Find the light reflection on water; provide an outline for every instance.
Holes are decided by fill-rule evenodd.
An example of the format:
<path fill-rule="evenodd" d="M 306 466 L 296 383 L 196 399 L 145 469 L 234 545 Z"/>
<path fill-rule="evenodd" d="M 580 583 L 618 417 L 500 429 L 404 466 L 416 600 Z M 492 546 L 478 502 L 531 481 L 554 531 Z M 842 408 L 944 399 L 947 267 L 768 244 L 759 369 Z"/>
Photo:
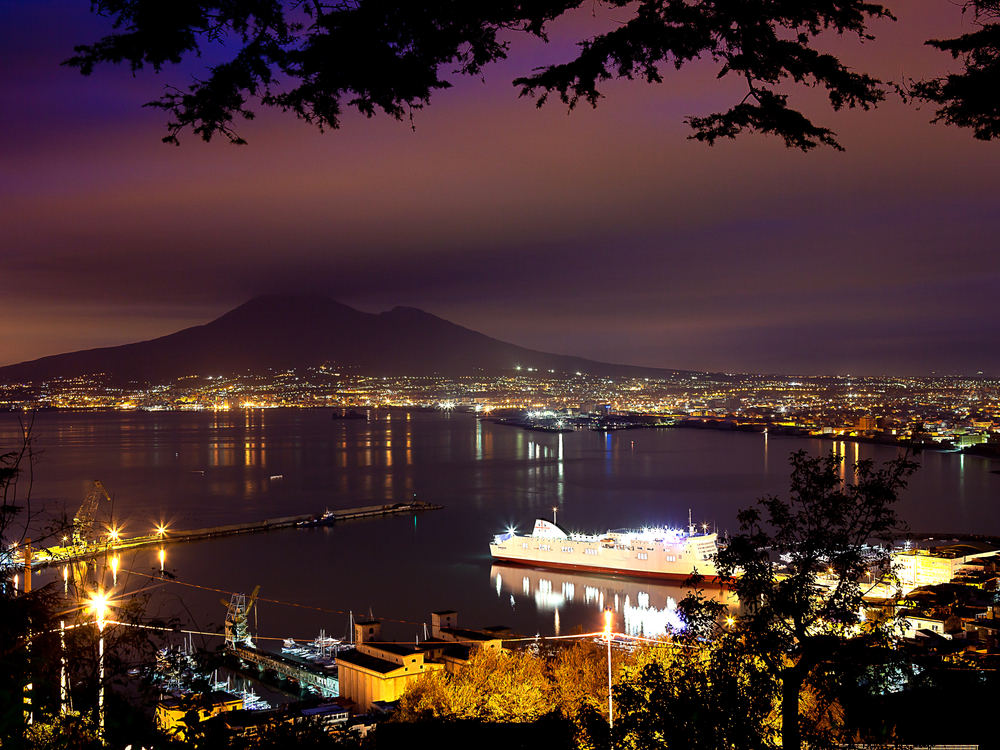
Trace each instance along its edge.
<path fill-rule="evenodd" d="M 618 627 L 654 628 L 686 593 L 677 585 L 645 582 L 632 584 L 613 578 L 545 575 L 551 585 L 541 590 L 535 570 L 502 571 L 499 592 L 487 545 L 494 533 L 513 525 L 524 529 L 557 507 L 560 524 L 580 533 L 654 524 L 684 526 L 691 508 L 696 523 L 716 524 L 720 533 L 737 531 L 736 512 L 768 494 L 787 495 L 788 454 L 802 448 L 815 455 L 835 447 L 851 461 L 869 457 L 880 463 L 897 455 L 891 447 L 707 430 L 637 430 L 619 433 L 536 433 L 476 420 L 471 414 L 373 411 L 373 420 L 331 420 L 328 410 L 276 410 L 264 412 L 194 413 L 38 413 L 35 424 L 43 460 L 35 468 L 32 508 L 74 515 L 96 478 L 115 496 L 114 513 L 130 533 L 151 533 L 158 519 L 175 528 L 195 528 L 414 499 L 440 503 L 445 509 L 414 517 L 393 516 L 316 529 L 296 529 L 167 546 L 162 567 L 193 586 L 157 581 L 156 595 L 203 631 L 219 625 L 224 614 L 219 598 L 262 585 L 262 597 L 299 606 L 262 602 L 259 613 L 262 636 L 312 639 L 321 628 L 340 634 L 351 610 L 382 617 L 387 635 L 409 641 L 434 610 L 455 609 L 467 627 L 507 624 L 518 632 L 552 634 L 558 620 L 562 632 L 601 630 L 600 610 L 609 605 L 618 611 Z M 926 451 L 898 510 L 914 531 L 1000 534 L 998 461 Z M 122 554 L 118 581 L 129 569 L 154 574 L 162 568 L 157 547 L 138 554 Z M 15 416 L 0 414 L 0 450 L 12 444 L 19 430 Z M 63 588 L 63 570 L 54 570 L 51 580 Z"/>
<path fill-rule="evenodd" d="M 499 599 L 510 597 L 511 607 L 516 608 L 518 601 L 528 598 L 539 611 L 556 613 L 574 610 L 574 619 L 581 623 L 584 632 L 597 632 L 601 627 L 605 601 L 613 602 L 612 609 L 618 616 L 618 627 L 628 635 L 656 637 L 681 628 L 683 624 L 677 610 L 677 603 L 690 592 L 680 583 L 664 582 L 652 580 L 633 580 L 550 570 L 537 570 L 518 566 L 494 564 L 489 572 Z M 733 595 L 720 589 L 710 589 L 705 593 L 736 611 L 738 605 Z"/>

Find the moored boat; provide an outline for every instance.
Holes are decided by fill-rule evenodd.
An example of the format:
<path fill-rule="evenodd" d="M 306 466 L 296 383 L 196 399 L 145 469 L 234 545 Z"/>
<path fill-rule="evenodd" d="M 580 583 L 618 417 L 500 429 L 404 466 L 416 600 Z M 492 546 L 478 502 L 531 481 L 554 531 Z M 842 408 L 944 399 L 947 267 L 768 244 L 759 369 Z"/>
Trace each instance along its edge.
<path fill-rule="evenodd" d="M 530 535 L 518 534 L 513 530 L 496 535 L 490 545 L 491 554 L 495 559 L 538 567 L 587 571 L 616 575 L 683 580 L 696 573 L 710 583 L 718 580 L 714 557 L 718 550 L 718 535 L 705 529 L 700 534 L 692 523 L 687 530 L 658 527 L 638 529 L 618 529 L 595 535 L 571 533 L 555 522 L 538 518 Z"/>

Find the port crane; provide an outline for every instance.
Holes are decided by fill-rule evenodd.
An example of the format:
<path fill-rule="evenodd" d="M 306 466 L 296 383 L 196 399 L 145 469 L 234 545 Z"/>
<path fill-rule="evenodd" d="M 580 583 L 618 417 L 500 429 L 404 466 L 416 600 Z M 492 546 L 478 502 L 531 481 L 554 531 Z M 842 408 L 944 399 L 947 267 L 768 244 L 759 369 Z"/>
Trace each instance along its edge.
<path fill-rule="evenodd" d="M 95 479 L 94 485 L 86 497 L 73 519 L 73 528 L 72 537 L 74 547 L 85 548 L 96 540 L 94 533 L 94 524 L 99 504 L 102 498 L 106 498 L 110 504 L 112 500 L 103 484 Z"/>
<path fill-rule="evenodd" d="M 222 604 L 228 608 L 225 624 L 225 646 L 230 647 L 241 645 L 253 648 L 253 642 L 249 631 L 248 616 L 254 605 L 260 590 L 260 584 L 254 588 L 249 600 L 243 592 L 233 593 L 230 601 L 220 600 Z"/>

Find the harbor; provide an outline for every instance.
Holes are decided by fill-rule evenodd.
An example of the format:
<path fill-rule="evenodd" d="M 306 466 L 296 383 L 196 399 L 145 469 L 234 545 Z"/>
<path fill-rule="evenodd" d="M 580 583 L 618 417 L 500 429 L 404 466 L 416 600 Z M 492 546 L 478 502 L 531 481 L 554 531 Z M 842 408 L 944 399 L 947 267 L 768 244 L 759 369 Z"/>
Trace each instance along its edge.
<path fill-rule="evenodd" d="M 261 585 L 273 598 L 303 606 L 260 605 L 260 634 L 273 638 L 311 639 L 323 628 L 340 632 L 350 610 L 417 624 L 387 623 L 387 637 L 412 643 L 432 607 L 451 606 L 480 623 L 503 622 L 519 633 L 550 635 L 558 631 L 594 630 L 601 614 L 582 594 L 588 574 L 564 574 L 576 582 L 576 597 L 562 596 L 554 609 L 546 586 L 524 590 L 522 578 L 533 576 L 531 567 L 503 576 L 503 595 L 497 596 L 488 541 L 510 524 L 525 534 L 534 518 L 550 516 L 557 505 L 559 522 L 573 532 L 650 524 L 680 526 L 694 507 L 693 522 L 736 534 L 735 514 L 759 497 L 787 495 L 789 453 L 800 448 L 818 452 L 828 447 L 816 440 L 703 430 L 580 431 L 564 435 L 530 432 L 481 421 L 465 414 L 415 412 L 407 419 L 337 421 L 353 431 L 330 438 L 330 413 L 323 410 L 275 410 L 249 414 L 160 413 L 92 414 L 44 413 L 37 417 L 51 438 L 46 445 L 46 470 L 36 482 L 39 499 L 56 498 L 73 518 L 94 478 L 102 477 L 115 497 L 113 518 L 129 519 L 122 536 L 148 535 L 146 546 L 119 554 L 119 569 L 157 575 L 161 542 L 165 546 L 162 567 L 179 581 L 213 589 L 205 590 L 158 578 L 154 584 L 165 609 L 201 631 L 221 624 L 220 598 Z M 899 508 L 901 516 L 916 530 L 997 535 L 995 463 L 982 458 L 926 451 Z M 325 509 L 376 509 L 415 499 L 446 506 L 440 513 L 404 512 L 318 527 L 297 526 L 266 534 L 278 521 L 316 518 Z M 842 446 L 849 463 L 870 457 L 878 464 L 896 455 L 895 448 L 854 443 Z M 33 575 L 33 587 L 64 580 L 61 563 Z M 641 588 L 659 611 L 666 606 L 652 580 Z M 104 498 L 95 530 L 105 534 L 112 505 Z M 77 437 L 78 432 L 103 436 L 96 446 Z M 257 644 L 278 653 L 281 641 L 260 640 Z M 561 580 L 547 574 L 555 593 L 562 593 Z M 161 539 L 155 529 L 160 521 L 170 527 Z M 253 520 L 254 532 L 239 527 Z"/>

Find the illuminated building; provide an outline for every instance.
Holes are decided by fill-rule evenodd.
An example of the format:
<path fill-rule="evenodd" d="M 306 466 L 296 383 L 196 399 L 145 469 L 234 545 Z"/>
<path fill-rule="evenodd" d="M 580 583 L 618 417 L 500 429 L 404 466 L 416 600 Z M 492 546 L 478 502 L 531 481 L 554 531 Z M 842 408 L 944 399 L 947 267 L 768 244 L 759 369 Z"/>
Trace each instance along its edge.
<path fill-rule="evenodd" d="M 432 638 L 421 643 L 407 644 L 382 641 L 380 622 L 373 621 L 354 623 L 355 649 L 337 654 L 340 696 L 356 703 L 356 713 L 368 713 L 375 702 L 390 702 L 398 700 L 409 686 L 424 674 L 432 672 L 456 671 L 467 662 L 473 650 L 477 648 L 502 648 L 501 636 L 509 632 L 506 628 L 492 628 L 484 632 L 457 629 L 457 612 L 447 611 L 432 614 Z"/>

